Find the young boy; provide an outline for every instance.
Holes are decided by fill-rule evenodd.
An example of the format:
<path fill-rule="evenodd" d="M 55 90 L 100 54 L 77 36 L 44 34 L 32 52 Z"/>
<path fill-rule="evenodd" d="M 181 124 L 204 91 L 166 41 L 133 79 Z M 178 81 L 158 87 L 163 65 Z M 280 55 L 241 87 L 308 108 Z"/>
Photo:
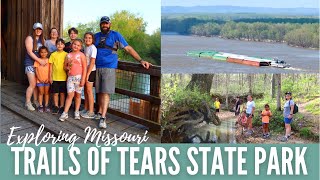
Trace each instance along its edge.
<path fill-rule="evenodd" d="M 263 134 L 263 138 L 268 138 L 270 135 L 269 130 L 269 126 L 268 128 L 269 124 L 270 118 L 272 115 L 271 110 L 270 112 L 270 108 L 268 104 L 265 104 L 265 111 L 264 109 L 261 113 L 262 118 Z"/>
<path fill-rule="evenodd" d="M 70 53 L 72 50 L 72 44 L 73 40 L 75 40 L 77 38 L 78 34 L 78 30 L 75 28 L 73 27 L 68 30 L 69 39 L 70 37 L 70 42 L 68 42 L 66 43 L 64 48 L 63 50 L 68 53 Z"/>
<path fill-rule="evenodd" d="M 67 54 L 64 50 L 65 44 L 64 40 L 60 38 L 56 41 L 57 51 L 51 54 L 49 61 L 50 65 L 50 83 L 52 84 L 51 93 L 53 93 L 53 98 L 54 106 L 52 109 L 52 114 L 55 114 L 62 113 L 64 109 L 65 100 L 66 86 L 67 75 L 64 69 L 64 61 Z M 60 94 L 60 107 L 59 104 L 59 92 Z"/>
<path fill-rule="evenodd" d="M 214 102 L 214 106 L 216 110 L 216 113 L 219 113 L 220 107 L 220 103 L 219 98 L 216 98 L 216 101 Z"/>

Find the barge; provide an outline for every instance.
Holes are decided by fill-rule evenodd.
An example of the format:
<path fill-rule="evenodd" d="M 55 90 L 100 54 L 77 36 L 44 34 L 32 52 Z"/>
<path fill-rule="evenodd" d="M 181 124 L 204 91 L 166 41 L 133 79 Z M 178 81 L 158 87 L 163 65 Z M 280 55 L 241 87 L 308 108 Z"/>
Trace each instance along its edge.
<path fill-rule="evenodd" d="M 277 58 L 272 58 L 252 57 L 248 56 L 229 53 L 220 52 L 214 51 L 189 51 L 188 53 L 187 51 L 187 56 L 203 58 L 207 58 L 215 60 L 224 61 L 232 63 L 234 63 L 246 65 L 259 67 L 262 66 L 268 66 L 280 68 L 287 68 L 291 66 L 284 61 Z"/>

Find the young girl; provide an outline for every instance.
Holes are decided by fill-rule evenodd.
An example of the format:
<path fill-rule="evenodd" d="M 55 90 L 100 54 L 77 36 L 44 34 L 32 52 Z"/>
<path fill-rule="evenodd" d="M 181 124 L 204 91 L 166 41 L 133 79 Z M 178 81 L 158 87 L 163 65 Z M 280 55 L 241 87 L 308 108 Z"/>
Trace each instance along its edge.
<path fill-rule="evenodd" d="M 248 125 L 247 122 L 246 112 L 244 109 L 240 115 L 239 115 L 237 123 L 241 125 L 243 128 L 242 127 L 242 132 L 247 130 Z"/>
<path fill-rule="evenodd" d="M 65 104 L 64 112 L 62 114 L 59 119 L 61 121 L 65 121 L 68 117 L 68 112 L 72 102 L 73 97 L 75 97 L 75 107 L 74 118 L 79 120 L 80 119 L 80 115 L 79 111 L 81 100 L 81 95 L 83 87 L 85 83 L 86 77 L 87 62 L 86 61 L 85 55 L 81 52 L 80 51 L 82 47 L 82 41 L 79 39 L 75 39 L 72 43 L 72 52 L 69 53 L 66 57 L 64 65 L 65 70 L 68 71 L 67 86 L 67 94 L 68 92 L 67 98 Z"/>
<path fill-rule="evenodd" d="M 271 110 L 270 112 L 270 108 L 268 104 L 265 105 L 265 111 L 264 109 L 261 113 L 262 118 L 263 134 L 263 138 L 268 138 L 270 135 L 269 130 L 269 126 L 268 128 L 270 118 L 272 115 Z"/>
<path fill-rule="evenodd" d="M 95 117 L 94 110 L 94 99 L 92 90 L 94 81 L 95 81 L 96 72 L 95 61 L 97 53 L 97 48 L 93 45 L 94 43 L 94 34 L 90 32 L 86 32 L 84 36 L 85 46 L 85 50 L 84 50 L 87 62 L 88 68 L 87 66 L 87 71 L 85 87 L 84 91 L 85 99 L 85 104 L 84 102 L 85 107 L 83 113 L 82 111 L 81 115 L 83 118 L 93 119 Z"/>
<path fill-rule="evenodd" d="M 39 94 L 38 99 L 40 106 L 39 104 L 38 111 L 41 112 L 50 112 L 50 108 L 48 107 L 49 99 L 49 89 L 50 85 L 49 80 L 49 65 L 47 55 L 48 57 L 48 51 L 47 47 L 43 46 L 39 48 L 40 59 L 44 61 L 45 63 L 45 65 L 39 65 L 41 64 L 37 61 L 35 61 L 34 65 L 36 73 L 37 78 L 37 82 L 36 86 L 38 87 Z M 43 106 L 43 95 L 44 97 L 45 105 L 45 109 Z"/>

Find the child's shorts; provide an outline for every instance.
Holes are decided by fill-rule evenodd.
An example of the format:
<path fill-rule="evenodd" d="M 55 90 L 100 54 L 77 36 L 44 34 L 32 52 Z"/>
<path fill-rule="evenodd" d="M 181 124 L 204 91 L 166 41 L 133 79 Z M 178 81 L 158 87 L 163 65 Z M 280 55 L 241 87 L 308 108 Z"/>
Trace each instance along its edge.
<path fill-rule="evenodd" d="M 246 117 L 248 118 L 251 114 L 246 113 Z M 254 117 L 253 113 L 252 115 L 252 119 Z"/>
<path fill-rule="evenodd" d="M 41 87 L 50 86 L 50 84 L 48 83 L 37 83 L 36 85 L 37 87 Z"/>
<path fill-rule="evenodd" d="M 88 81 L 89 82 L 94 83 L 96 78 L 96 71 L 92 71 L 89 76 Z"/>
<path fill-rule="evenodd" d="M 53 81 L 51 88 L 51 93 L 66 93 L 67 91 L 67 85 L 66 81 Z"/>
<path fill-rule="evenodd" d="M 77 75 L 75 76 L 69 76 L 67 80 L 67 91 L 68 93 L 75 92 L 79 93 L 80 94 L 82 93 L 83 87 L 80 87 L 81 77 L 81 75 Z"/>

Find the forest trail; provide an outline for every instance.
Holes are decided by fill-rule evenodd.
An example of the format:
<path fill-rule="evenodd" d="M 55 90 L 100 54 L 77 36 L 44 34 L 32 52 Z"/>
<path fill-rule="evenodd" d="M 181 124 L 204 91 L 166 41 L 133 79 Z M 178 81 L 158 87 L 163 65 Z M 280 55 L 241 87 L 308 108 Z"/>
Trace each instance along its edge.
<path fill-rule="evenodd" d="M 236 132 L 237 143 L 253 143 L 274 144 L 282 144 L 286 143 L 295 144 L 310 143 L 314 143 L 314 141 L 302 138 L 298 136 L 298 133 L 293 133 L 290 138 L 287 142 L 281 142 L 280 140 L 283 136 L 283 134 L 271 134 L 270 138 L 266 139 L 262 139 L 262 134 L 263 134 L 261 126 L 257 126 L 253 127 L 254 132 L 251 136 L 247 136 L 243 131 L 242 133 L 242 128 L 238 124 Z M 299 124 L 304 127 L 310 127 L 312 132 L 315 134 L 319 134 L 319 125 L 320 121 L 319 116 L 313 114 L 307 111 L 305 107 L 309 104 L 314 102 L 316 99 L 312 100 L 304 103 L 298 104 L 299 109 L 299 113 L 303 115 L 303 119 L 299 120 Z"/>
<path fill-rule="evenodd" d="M 300 122 L 304 124 L 305 124 L 309 127 L 311 127 L 311 131 L 315 134 L 319 134 L 319 126 L 320 120 L 319 116 L 315 115 L 311 113 L 306 110 L 306 106 L 310 104 L 311 103 L 315 102 L 318 99 L 316 99 L 303 103 L 299 104 L 299 113 L 300 113 L 305 117 L 303 118 L 305 122 Z"/>
<path fill-rule="evenodd" d="M 220 111 L 221 112 L 217 113 L 216 114 L 219 118 L 221 121 L 235 119 L 236 121 L 237 117 L 236 117 L 234 112 L 226 111 L 222 111 L 224 110 Z"/>

